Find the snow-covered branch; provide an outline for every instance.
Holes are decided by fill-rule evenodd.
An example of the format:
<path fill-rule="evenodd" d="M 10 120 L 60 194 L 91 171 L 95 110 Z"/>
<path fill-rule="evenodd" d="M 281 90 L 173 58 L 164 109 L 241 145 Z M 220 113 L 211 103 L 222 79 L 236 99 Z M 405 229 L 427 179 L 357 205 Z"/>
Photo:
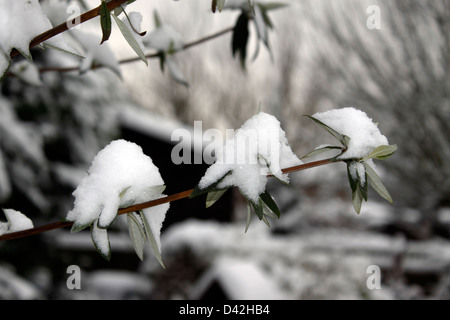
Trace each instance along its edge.
<path fill-rule="evenodd" d="M 117 214 L 120 215 L 130 213 L 168 203 L 178 200 L 188 198 L 192 193 L 194 189 L 190 189 L 175 194 L 169 195 L 166 197 L 153 200 L 133 205 L 119 209 Z M 24 230 L 5 234 L 0 237 L 0 241 L 12 240 L 30 236 L 54 230 L 65 228 L 72 227 L 73 223 L 72 221 L 60 221 Z M 333 157 L 329 159 L 319 160 L 306 163 L 300 165 L 282 169 L 282 173 L 290 173 L 309 169 L 337 162 Z"/>
<path fill-rule="evenodd" d="M 100 6 L 82 14 L 78 17 L 74 18 L 70 21 L 65 22 L 42 33 L 33 38 L 30 43 L 29 48 L 32 48 L 58 35 L 76 26 L 94 18 L 100 15 Z M 129 0 L 112 0 L 106 4 L 109 10 L 112 10 L 128 1 Z M 13 49 L 10 53 L 10 59 L 16 56 L 21 53 L 17 49 Z"/>

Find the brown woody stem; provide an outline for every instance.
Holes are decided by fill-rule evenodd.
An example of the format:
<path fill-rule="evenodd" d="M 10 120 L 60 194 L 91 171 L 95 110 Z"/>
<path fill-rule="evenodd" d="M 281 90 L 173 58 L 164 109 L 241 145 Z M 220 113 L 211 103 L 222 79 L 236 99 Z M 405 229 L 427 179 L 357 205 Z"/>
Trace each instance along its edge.
<path fill-rule="evenodd" d="M 36 37 L 31 40 L 30 45 L 30 49 L 45 41 L 78 25 L 94 18 L 100 15 L 100 6 L 89 11 L 84 13 L 70 21 L 65 22 L 36 36 Z M 106 4 L 110 11 L 129 0 L 112 0 Z M 15 49 L 10 52 L 10 59 L 16 56 L 20 53 Z"/>
<path fill-rule="evenodd" d="M 61 222 L 56 222 L 26 230 L 10 233 L 0 236 L 0 241 L 11 240 L 29 236 L 53 230 L 72 226 L 74 222 L 66 221 L 59 221 Z M 192 189 L 161 198 L 143 203 L 134 205 L 124 208 L 118 210 L 118 215 L 129 213 L 156 206 L 165 203 L 167 203 L 189 197 L 193 191 L 193 189 Z M 304 170 L 332 163 L 337 162 L 333 157 L 329 159 L 321 160 L 283 169 L 282 170 L 283 173 L 287 173 Z"/>

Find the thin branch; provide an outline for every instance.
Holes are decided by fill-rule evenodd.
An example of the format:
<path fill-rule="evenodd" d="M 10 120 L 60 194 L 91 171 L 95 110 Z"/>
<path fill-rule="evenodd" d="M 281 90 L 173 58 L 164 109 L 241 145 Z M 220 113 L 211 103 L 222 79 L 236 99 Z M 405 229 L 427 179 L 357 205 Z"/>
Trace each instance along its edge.
<path fill-rule="evenodd" d="M 37 234 L 53 230 L 72 226 L 74 222 L 66 221 L 61 221 L 21 231 L 9 233 L 0 236 L 0 241 L 12 240 Z M 183 191 L 169 196 L 134 205 L 124 208 L 118 210 L 118 215 L 120 215 L 133 212 L 178 200 L 189 197 L 193 191 L 193 189 Z M 289 173 L 308 169 L 337 162 L 339 162 L 334 158 L 330 158 L 300 165 L 283 169 L 282 170 L 283 173 Z"/>
<path fill-rule="evenodd" d="M 100 15 L 100 6 L 95 8 L 76 17 L 57 26 L 38 35 L 31 40 L 29 48 L 31 49 L 41 43 L 78 25 L 94 18 Z M 114 9 L 128 0 L 112 0 L 106 4 L 110 11 Z M 16 57 L 19 53 L 19 51 L 15 49 L 10 52 L 10 58 Z"/>
<path fill-rule="evenodd" d="M 182 48 L 177 51 L 178 52 L 183 51 L 195 46 L 214 39 L 233 31 L 234 27 L 230 27 L 220 31 L 185 44 Z M 78 65 L 73 67 L 64 67 L 66 68 L 50 67 L 40 68 L 39 71 L 40 73 L 51 72 L 59 72 L 61 73 L 66 72 L 79 71 Z M 132 63 L 137 61 L 141 61 L 141 57 L 134 57 L 130 58 L 123 59 L 118 61 L 119 64 L 123 64 Z M 149 53 L 144 56 L 148 59 L 159 58 L 160 54 L 158 52 L 154 53 Z M 89 69 L 93 70 L 104 67 L 101 65 L 94 65 Z"/>

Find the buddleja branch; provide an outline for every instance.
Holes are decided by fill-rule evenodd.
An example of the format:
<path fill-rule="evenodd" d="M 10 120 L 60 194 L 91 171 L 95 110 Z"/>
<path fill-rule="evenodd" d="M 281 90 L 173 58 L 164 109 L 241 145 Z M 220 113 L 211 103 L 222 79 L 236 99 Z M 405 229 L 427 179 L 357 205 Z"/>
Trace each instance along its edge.
<path fill-rule="evenodd" d="M 81 15 L 63 23 L 38 35 L 30 41 L 30 49 L 45 41 L 74 27 L 85 22 L 94 18 L 100 15 L 101 5 L 95 8 L 82 14 Z M 106 3 L 107 7 L 110 11 L 123 4 L 129 0 L 112 0 Z M 18 55 L 20 51 L 13 49 L 10 54 L 10 59 Z"/>
<path fill-rule="evenodd" d="M 30 236 L 58 229 L 70 227 L 74 224 L 70 221 L 61 221 L 21 231 L 9 233 L 0 236 L 0 241 L 11 240 Z M 182 199 L 187 198 L 191 195 L 194 189 L 190 189 L 165 197 L 134 205 L 124 208 L 118 210 L 118 215 L 139 211 L 143 209 L 152 207 Z M 304 170 L 337 162 L 340 162 L 335 158 L 331 158 L 327 159 L 321 160 L 282 169 L 282 173 L 289 173 Z"/>
<path fill-rule="evenodd" d="M 177 51 L 183 51 L 195 46 L 202 44 L 206 42 L 222 36 L 233 31 L 235 27 L 229 27 L 209 35 L 203 37 L 185 44 Z M 39 73 L 52 72 L 58 72 L 62 73 L 67 72 L 79 71 L 79 66 L 74 66 L 72 67 L 67 67 L 63 68 L 57 67 L 44 67 L 39 69 Z M 130 58 L 123 59 L 118 61 L 118 64 L 126 64 L 136 62 L 142 59 L 139 57 L 134 57 Z M 160 58 L 160 52 L 152 52 L 154 53 L 149 53 L 144 56 L 148 59 Z M 103 65 L 97 65 L 95 64 L 89 69 L 93 70 L 104 67 Z"/>

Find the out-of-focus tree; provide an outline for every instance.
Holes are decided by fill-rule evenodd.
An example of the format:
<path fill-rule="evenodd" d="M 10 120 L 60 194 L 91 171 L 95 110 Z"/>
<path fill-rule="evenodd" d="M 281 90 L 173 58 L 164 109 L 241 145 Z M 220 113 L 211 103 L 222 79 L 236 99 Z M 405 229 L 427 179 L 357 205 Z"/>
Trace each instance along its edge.
<path fill-rule="evenodd" d="M 377 1 L 374 8 L 368 1 L 347 1 L 311 3 L 306 11 L 312 13 L 303 17 L 313 26 L 311 30 L 310 55 L 312 63 L 309 67 L 310 78 L 307 101 L 321 108 L 317 103 L 326 99 L 336 106 L 356 106 L 368 110 L 373 117 L 383 121 L 384 130 L 389 132 L 392 142 L 401 145 L 395 158 L 385 168 L 391 180 L 392 188 L 398 203 L 416 207 L 423 213 L 423 236 L 428 233 L 433 222 L 436 209 L 450 201 L 450 167 L 448 160 L 450 153 L 450 88 L 448 80 L 450 69 L 450 2 L 445 0 L 428 2 L 403 0 L 385 2 Z M 379 19 L 379 26 L 372 29 L 369 19 Z M 371 8 L 379 9 L 376 13 Z"/>

